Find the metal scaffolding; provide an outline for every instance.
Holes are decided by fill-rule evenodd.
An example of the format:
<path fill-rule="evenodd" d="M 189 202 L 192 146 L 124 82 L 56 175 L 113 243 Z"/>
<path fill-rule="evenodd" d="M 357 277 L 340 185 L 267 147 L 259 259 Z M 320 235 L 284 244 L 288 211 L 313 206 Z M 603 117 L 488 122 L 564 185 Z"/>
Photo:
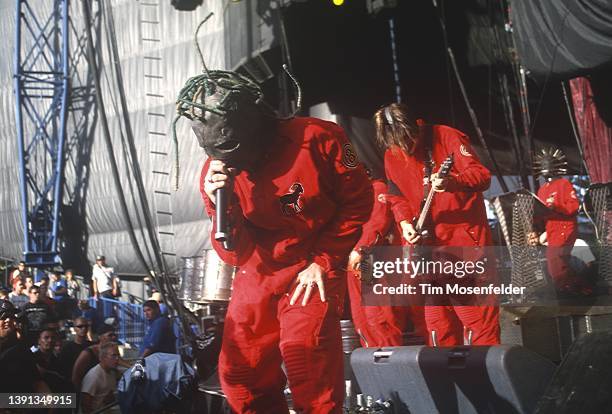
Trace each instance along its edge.
<path fill-rule="evenodd" d="M 16 28 L 14 81 L 16 102 L 16 120 L 20 170 L 20 183 L 22 218 L 24 233 L 24 259 L 28 265 L 42 267 L 60 264 L 59 226 L 64 170 L 64 149 L 69 82 L 68 17 L 68 0 L 53 0 L 52 7 L 47 0 L 16 0 Z"/>

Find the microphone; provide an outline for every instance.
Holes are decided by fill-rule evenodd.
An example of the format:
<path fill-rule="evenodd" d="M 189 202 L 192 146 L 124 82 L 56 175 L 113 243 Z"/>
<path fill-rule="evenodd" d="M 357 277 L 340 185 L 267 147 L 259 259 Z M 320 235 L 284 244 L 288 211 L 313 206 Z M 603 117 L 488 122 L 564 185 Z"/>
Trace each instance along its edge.
<path fill-rule="evenodd" d="M 229 225 L 226 214 L 227 206 L 227 193 L 225 188 L 219 188 L 215 190 L 216 208 L 216 231 L 214 235 L 215 240 L 222 243 L 225 250 L 232 251 L 231 241 L 229 231 Z"/>

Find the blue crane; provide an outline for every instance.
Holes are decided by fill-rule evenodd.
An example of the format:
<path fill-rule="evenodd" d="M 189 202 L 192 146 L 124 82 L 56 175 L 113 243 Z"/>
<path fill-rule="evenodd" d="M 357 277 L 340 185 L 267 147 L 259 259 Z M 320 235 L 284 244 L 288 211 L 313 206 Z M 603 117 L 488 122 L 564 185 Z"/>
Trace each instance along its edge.
<path fill-rule="evenodd" d="M 60 264 L 60 213 L 64 172 L 64 150 L 68 104 L 69 77 L 68 22 L 68 0 L 37 1 L 33 0 L 16 0 L 16 26 L 14 83 L 16 103 L 16 121 L 20 169 L 21 216 L 24 232 L 24 259 L 28 265 L 38 267 L 49 267 Z"/>

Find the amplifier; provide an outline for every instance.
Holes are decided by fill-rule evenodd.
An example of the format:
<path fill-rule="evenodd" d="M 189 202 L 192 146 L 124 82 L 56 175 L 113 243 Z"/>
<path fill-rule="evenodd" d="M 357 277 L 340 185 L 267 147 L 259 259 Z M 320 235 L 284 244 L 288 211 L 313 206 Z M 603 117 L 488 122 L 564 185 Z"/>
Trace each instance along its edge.
<path fill-rule="evenodd" d="M 420 413 L 450 413 L 457 414 L 494 413 L 531 414 L 553 375 L 556 366 L 550 361 L 520 346 L 470 346 L 439 348 L 420 346 L 357 349 L 352 353 L 351 364 L 362 393 L 367 397 L 392 404 L 389 412 L 397 414 Z"/>

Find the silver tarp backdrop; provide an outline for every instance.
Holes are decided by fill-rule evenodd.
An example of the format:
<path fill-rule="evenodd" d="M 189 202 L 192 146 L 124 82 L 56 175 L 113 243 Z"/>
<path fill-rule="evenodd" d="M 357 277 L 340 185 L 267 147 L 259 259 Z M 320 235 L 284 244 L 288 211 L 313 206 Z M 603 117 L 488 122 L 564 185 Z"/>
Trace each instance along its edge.
<path fill-rule="evenodd" d="M 92 73 L 87 61 L 87 45 L 82 1 L 70 1 L 71 102 L 67 125 L 66 167 L 63 203 L 64 265 L 84 269 L 97 253 L 106 255 L 108 263 L 121 273 L 145 273 L 146 267 L 139 261 L 126 229 L 129 225 L 119 204 L 119 192 L 112 175 L 109 159 L 111 152 L 117 161 L 122 190 L 141 250 L 148 262 L 153 255 L 144 227 L 141 199 L 134 183 L 135 171 L 139 166 L 148 204 L 161 247 L 171 268 L 176 268 L 180 257 L 195 255 L 207 246 L 209 225 L 199 194 L 198 178 L 205 156 L 190 130 L 188 120 L 182 119 L 178 124 L 180 164 L 180 190 L 173 190 L 174 156 L 171 134 L 171 122 L 175 115 L 174 100 L 188 77 L 201 73 L 201 65 L 193 44 L 193 35 L 198 24 L 211 10 L 215 14 L 200 31 L 200 43 L 209 68 L 224 69 L 223 2 L 219 0 L 206 2 L 193 12 L 179 12 L 167 1 L 112 0 L 100 2 L 91 0 L 93 33 L 105 111 L 108 118 L 112 147 L 108 148 L 102 133 L 99 110 L 96 106 Z M 15 1 L 0 0 L 0 97 L 0 181 L 0 256 L 22 258 L 23 232 L 21 221 L 14 90 L 13 86 L 15 27 Z M 117 71 L 120 66 L 136 156 L 133 160 L 128 149 L 130 139 L 121 109 Z M 31 1 L 41 15 L 48 15 L 54 2 Z M 119 60 L 115 63 L 112 57 L 112 36 L 115 36 Z"/>

